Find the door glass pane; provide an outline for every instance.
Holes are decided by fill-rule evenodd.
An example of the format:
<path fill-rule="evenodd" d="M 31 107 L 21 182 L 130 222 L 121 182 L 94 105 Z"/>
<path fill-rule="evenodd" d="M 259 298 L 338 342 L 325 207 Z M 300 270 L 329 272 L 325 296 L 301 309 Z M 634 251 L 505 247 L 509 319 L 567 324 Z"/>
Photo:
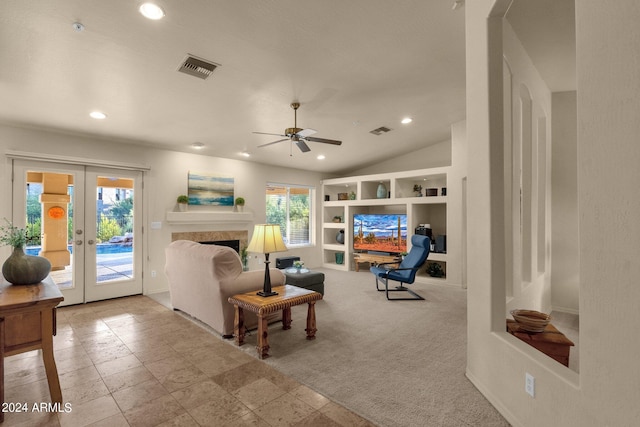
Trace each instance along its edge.
<path fill-rule="evenodd" d="M 97 180 L 96 203 L 96 235 L 95 246 L 96 280 L 97 284 L 103 284 L 116 281 L 129 280 L 134 277 L 133 259 L 135 246 L 133 236 L 134 224 L 133 210 L 134 196 L 134 179 L 102 176 L 98 176 Z"/>
<path fill-rule="evenodd" d="M 73 280 L 72 254 L 73 204 L 73 179 L 71 175 L 47 172 L 29 171 L 27 175 L 26 192 L 26 225 L 28 237 L 25 253 L 29 255 L 39 255 L 48 259 L 52 265 L 50 276 L 60 289 L 70 289 L 74 287 Z"/>

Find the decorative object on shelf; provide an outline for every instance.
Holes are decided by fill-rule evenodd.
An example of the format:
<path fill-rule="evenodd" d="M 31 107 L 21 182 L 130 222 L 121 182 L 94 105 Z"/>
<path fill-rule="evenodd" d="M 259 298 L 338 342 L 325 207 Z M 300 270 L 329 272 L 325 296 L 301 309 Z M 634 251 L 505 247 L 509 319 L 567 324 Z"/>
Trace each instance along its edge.
<path fill-rule="evenodd" d="M 344 229 L 340 229 L 336 235 L 336 239 L 337 243 L 342 244 L 344 244 L 345 238 L 345 231 Z"/>
<path fill-rule="evenodd" d="M 438 189 L 436 188 L 427 188 L 426 191 L 426 196 L 430 197 L 439 195 L 438 194 Z"/>
<path fill-rule="evenodd" d="M 543 332 L 551 320 L 551 316 L 549 314 L 543 313 L 533 310 L 520 309 L 510 310 L 510 313 L 519 326 L 519 328 L 525 331 L 535 333 Z"/>
<path fill-rule="evenodd" d="M 188 207 L 188 203 L 189 201 L 188 196 L 184 195 L 179 195 L 176 200 L 178 205 L 179 212 L 183 212 L 187 211 Z"/>
<path fill-rule="evenodd" d="M 338 264 L 340 265 L 344 263 L 344 252 L 336 252 L 335 255 L 336 264 Z"/>
<path fill-rule="evenodd" d="M 222 174 L 203 172 L 196 172 L 188 171 L 188 192 L 190 204 L 195 205 L 224 206 L 234 206 L 234 177 Z"/>
<path fill-rule="evenodd" d="M 304 265 L 304 262 L 300 260 L 296 260 L 295 262 L 294 260 L 293 266 L 297 271 L 299 274 Z"/>
<path fill-rule="evenodd" d="M 13 226 L 13 224 L 5 218 L 6 226 L 0 226 L 0 243 L 14 247 L 12 253 L 5 261 L 2 266 L 2 274 L 7 281 L 15 285 L 27 285 L 40 283 L 49 273 L 51 269 L 51 264 L 48 259 L 40 256 L 33 256 L 24 254 L 24 247 L 27 242 L 27 234 L 26 230 Z"/>
<path fill-rule="evenodd" d="M 438 263 L 434 262 L 427 264 L 427 268 L 426 272 L 432 277 L 442 277 L 444 276 L 444 272 L 441 265 Z"/>
<path fill-rule="evenodd" d="M 340 216 L 334 216 L 332 220 L 335 223 L 341 223 L 342 221 L 342 217 Z"/>
<path fill-rule="evenodd" d="M 447 189 L 446 187 L 442 187 L 441 190 L 441 196 L 446 196 L 447 194 Z"/>
<path fill-rule="evenodd" d="M 330 195 L 325 195 L 324 197 L 324 201 L 330 201 Z"/>
<path fill-rule="evenodd" d="M 338 193 L 338 200 L 348 200 L 348 193 Z"/>
<path fill-rule="evenodd" d="M 414 184 L 413 189 L 413 190 L 416 194 L 416 197 L 421 197 L 422 195 L 422 186 L 419 184 Z"/>
<path fill-rule="evenodd" d="M 61 219 L 67 216 L 66 215 L 65 209 L 59 206 L 54 206 L 50 208 L 49 208 L 46 214 L 50 217 L 48 218 L 57 219 Z"/>
<path fill-rule="evenodd" d="M 352 200 L 356 200 L 356 193 L 353 191 L 352 190 L 349 194 L 349 199 Z"/>
<path fill-rule="evenodd" d="M 386 186 L 385 186 L 383 182 L 380 182 L 378 185 L 376 194 L 378 199 L 388 198 L 387 197 L 388 195 Z"/>
<path fill-rule="evenodd" d="M 269 269 L 269 254 L 273 252 L 280 252 L 288 250 L 282 238 L 280 226 L 277 224 L 255 224 L 252 237 L 247 249 L 248 252 L 253 252 L 265 254 L 265 271 L 263 287 L 262 291 L 257 292 L 258 296 L 267 297 L 277 295 L 277 292 L 272 291 Z"/>
<path fill-rule="evenodd" d="M 235 203 L 237 212 L 243 212 L 243 210 L 245 203 L 245 199 L 242 197 L 238 197 L 235 199 Z"/>

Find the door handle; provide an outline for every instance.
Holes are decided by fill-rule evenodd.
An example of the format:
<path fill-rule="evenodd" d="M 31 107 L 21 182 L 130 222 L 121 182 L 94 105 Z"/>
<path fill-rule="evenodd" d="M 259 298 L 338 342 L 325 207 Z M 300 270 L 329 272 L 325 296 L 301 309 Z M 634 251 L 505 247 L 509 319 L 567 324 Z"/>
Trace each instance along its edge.
<path fill-rule="evenodd" d="M 76 245 L 82 245 L 83 243 L 83 241 L 81 240 L 77 240 L 75 241 Z"/>
<path fill-rule="evenodd" d="M 90 245 L 91 245 L 95 243 L 93 239 L 92 241 L 91 239 L 86 242 Z"/>

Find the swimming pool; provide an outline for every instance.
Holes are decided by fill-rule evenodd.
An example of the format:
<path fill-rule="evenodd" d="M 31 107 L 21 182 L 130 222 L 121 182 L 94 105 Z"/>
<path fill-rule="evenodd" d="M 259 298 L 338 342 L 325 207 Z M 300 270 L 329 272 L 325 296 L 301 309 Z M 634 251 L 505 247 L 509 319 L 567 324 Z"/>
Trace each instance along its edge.
<path fill-rule="evenodd" d="M 133 251 L 133 247 L 129 244 L 100 243 L 96 245 L 96 252 L 98 255 L 103 254 L 111 254 L 130 253 Z M 38 255 L 41 249 L 39 245 L 25 248 L 25 254 L 30 255 Z M 68 249 L 71 254 L 72 252 L 72 245 L 68 245 Z"/>

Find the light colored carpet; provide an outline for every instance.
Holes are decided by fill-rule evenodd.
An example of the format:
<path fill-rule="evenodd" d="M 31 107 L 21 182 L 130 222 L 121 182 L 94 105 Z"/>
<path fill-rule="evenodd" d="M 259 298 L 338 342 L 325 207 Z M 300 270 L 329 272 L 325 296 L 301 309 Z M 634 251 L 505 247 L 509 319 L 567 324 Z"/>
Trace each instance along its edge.
<path fill-rule="evenodd" d="M 427 301 L 387 301 L 383 292 L 376 292 L 373 276 L 368 272 L 343 272 L 320 268 L 325 274 L 325 298 L 316 304 L 318 333 L 315 341 L 305 339 L 306 305 L 292 307 L 293 328 L 284 332 L 278 323 L 269 327 L 270 357 L 264 362 L 381 426 L 509 426 L 507 422 L 465 377 L 466 353 L 466 291 L 457 287 L 419 284 L 411 285 L 413 290 L 425 297 Z M 256 358 L 256 332 L 246 338 L 243 350 Z"/>

